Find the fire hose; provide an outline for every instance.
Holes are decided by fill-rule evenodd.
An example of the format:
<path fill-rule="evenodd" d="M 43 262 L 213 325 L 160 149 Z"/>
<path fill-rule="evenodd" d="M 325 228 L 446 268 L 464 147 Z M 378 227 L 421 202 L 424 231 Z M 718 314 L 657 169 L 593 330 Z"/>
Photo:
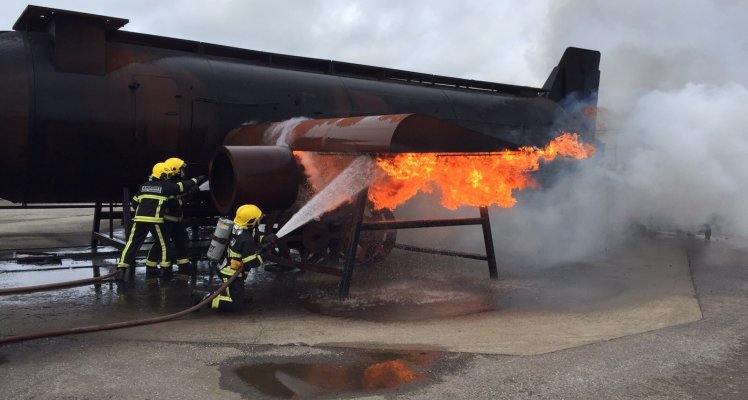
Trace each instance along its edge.
<path fill-rule="evenodd" d="M 71 287 L 80 286 L 92 283 L 96 283 L 115 276 L 117 272 L 115 268 L 114 270 L 108 274 L 96 277 L 61 282 L 39 285 L 9 288 L 0 288 L 0 296 L 14 294 L 26 293 L 51 290 Z"/>
<path fill-rule="evenodd" d="M 198 303 L 189 308 L 175 313 L 157 317 L 98 325 L 73 328 L 9 336 L 0 337 L 0 345 L 41 338 L 59 336 L 82 333 L 86 333 L 130 327 L 157 323 L 179 318 L 190 313 L 198 310 L 202 307 L 210 302 L 229 286 L 239 275 L 244 269 L 243 265 L 234 272 L 234 274 L 216 290 Z M 113 276 L 113 272 L 107 276 Z"/>

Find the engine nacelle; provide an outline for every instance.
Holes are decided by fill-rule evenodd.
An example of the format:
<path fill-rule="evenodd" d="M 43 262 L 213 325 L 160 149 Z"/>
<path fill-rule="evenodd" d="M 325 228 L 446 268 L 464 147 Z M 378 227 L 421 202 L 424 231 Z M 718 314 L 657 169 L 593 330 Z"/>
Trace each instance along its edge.
<path fill-rule="evenodd" d="M 283 210 L 292 206 L 296 199 L 302 179 L 301 171 L 294 156 L 289 148 L 280 146 L 222 146 L 213 157 L 210 166 L 210 178 L 211 194 L 213 202 L 218 211 L 223 214 L 231 214 L 238 206 L 248 203 L 255 204 L 264 211 Z"/>

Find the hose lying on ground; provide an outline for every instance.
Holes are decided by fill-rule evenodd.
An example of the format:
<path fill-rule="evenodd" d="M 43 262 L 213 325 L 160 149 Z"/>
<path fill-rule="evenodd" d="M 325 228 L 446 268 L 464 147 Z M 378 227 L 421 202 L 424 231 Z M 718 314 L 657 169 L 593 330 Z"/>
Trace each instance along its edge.
<path fill-rule="evenodd" d="M 178 318 L 198 310 L 202 307 L 210 302 L 230 285 L 240 275 L 245 266 L 240 266 L 231 277 L 216 290 L 197 304 L 187 309 L 175 313 L 162 316 L 138 320 L 127 321 L 98 325 L 65 329 L 0 337 L 0 345 L 41 338 L 91 332 L 137 326 L 158 323 Z"/>
<path fill-rule="evenodd" d="M 84 265 L 74 266 L 52 267 L 27 269 L 4 269 L 0 270 L 0 274 L 15 273 L 40 272 L 44 272 L 60 270 L 68 270 L 85 269 L 89 269 L 107 267 L 116 267 L 116 265 L 106 264 L 108 265 Z"/>
<path fill-rule="evenodd" d="M 26 293 L 50 290 L 72 287 L 84 285 L 92 283 L 96 283 L 115 276 L 117 272 L 116 268 L 108 274 L 96 277 L 61 282 L 39 285 L 9 288 L 0 288 L 0 296 L 3 295 Z"/>

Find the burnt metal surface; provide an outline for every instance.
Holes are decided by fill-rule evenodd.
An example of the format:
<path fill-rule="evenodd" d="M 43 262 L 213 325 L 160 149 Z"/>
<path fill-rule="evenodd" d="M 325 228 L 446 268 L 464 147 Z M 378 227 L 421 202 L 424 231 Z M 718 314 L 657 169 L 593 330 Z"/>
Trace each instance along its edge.
<path fill-rule="evenodd" d="M 288 128 L 283 138 L 292 150 L 319 152 L 367 153 L 426 152 L 483 152 L 488 151 L 513 150 L 519 148 L 516 144 L 479 133 L 431 116 L 419 114 L 397 114 L 393 115 L 383 115 L 307 120 L 301 121 Z M 235 145 L 251 145 L 264 144 L 275 137 L 272 133 L 283 131 L 282 123 L 243 126 L 234 130 L 227 136 L 225 143 Z"/>
<path fill-rule="evenodd" d="M 119 29 L 128 23 L 129 19 L 118 18 L 51 8 L 31 5 L 28 5 L 19 17 L 13 26 L 13 30 L 20 31 L 43 31 L 51 24 L 54 19 L 55 23 L 60 18 L 77 18 L 84 21 L 89 21 L 100 24 L 107 30 L 115 30 Z"/>
<path fill-rule="evenodd" d="M 16 31 L 0 33 L 0 143 L 0 197 L 17 203 L 102 202 L 119 201 L 123 185 L 133 191 L 147 176 L 153 163 L 176 155 L 187 161 L 194 175 L 206 173 L 210 160 L 229 131 L 249 122 L 264 123 L 299 117 L 322 119 L 401 114 L 423 114 L 490 137 L 519 145 L 543 145 L 560 128 L 580 133 L 587 140 L 592 138 L 594 121 L 579 105 L 595 105 L 598 51 L 569 49 L 543 89 L 461 79 L 391 69 L 261 52 L 118 30 L 128 20 L 31 6 L 15 26 Z M 591 94 L 570 108 L 566 99 Z M 409 147 L 420 148 L 421 143 L 404 142 Z"/>
<path fill-rule="evenodd" d="M 397 114 L 298 121 L 294 123 L 284 122 L 245 125 L 230 132 L 224 140 L 225 146 L 218 151 L 211 162 L 211 189 L 215 206 L 221 212 L 227 212 L 244 203 L 261 203 L 263 209 L 276 210 L 288 208 L 296 198 L 297 191 L 288 188 L 294 181 L 301 183 L 303 179 L 298 170 L 293 168 L 289 150 L 280 150 L 279 146 L 265 146 L 273 143 L 283 145 L 292 151 L 347 153 L 440 152 L 470 153 L 474 152 L 512 150 L 518 148 L 515 144 L 481 134 L 434 117 L 418 114 Z M 273 156 L 264 148 L 275 148 Z M 293 173 L 299 174 L 295 179 Z"/>
<path fill-rule="evenodd" d="M 214 204 L 219 212 L 223 214 L 228 214 L 239 205 L 247 203 L 257 204 L 263 211 L 279 210 L 288 208 L 295 202 L 301 178 L 294 156 L 288 148 L 279 146 L 222 146 L 211 163 L 210 174 L 211 192 Z"/>

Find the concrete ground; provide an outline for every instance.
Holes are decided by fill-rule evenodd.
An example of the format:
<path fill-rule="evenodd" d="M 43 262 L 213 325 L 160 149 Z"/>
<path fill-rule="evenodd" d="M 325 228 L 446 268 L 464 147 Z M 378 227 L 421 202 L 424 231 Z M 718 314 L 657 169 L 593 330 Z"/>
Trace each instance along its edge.
<path fill-rule="evenodd" d="M 94 208 L 72 208 L 70 209 L 0 209 L 0 255 L 12 249 L 29 249 L 47 247 L 60 247 L 90 244 L 90 233 L 93 221 Z M 13 204 L 0 199 L 0 206 L 13 206 Z"/>
<path fill-rule="evenodd" d="M 540 269 L 518 263 L 500 265 L 500 281 L 490 281 L 485 263 L 395 251 L 384 263 L 355 270 L 350 299 L 336 300 L 336 278 L 318 274 L 253 272 L 248 283 L 255 300 L 240 314 L 224 315 L 205 310 L 176 321 L 119 330 L 30 341 L 0 346 L 0 394 L 4 398 L 290 398 L 295 391 L 298 398 L 477 398 L 481 399 L 552 398 L 650 398 L 663 399 L 748 398 L 748 318 L 745 314 L 748 284 L 747 251 L 724 237 L 708 242 L 692 238 L 632 239 L 617 248 L 591 258 Z M 0 335 L 104 323 L 163 314 L 188 307 L 190 290 L 210 287 L 204 274 L 192 285 L 175 281 L 146 281 L 140 272 L 133 283 L 122 285 L 109 284 L 44 293 L 0 297 Z M 361 379 L 357 365 L 392 359 L 402 360 L 421 378 L 393 389 L 358 389 L 346 384 Z M 0 288 L 31 283 L 40 272 L 0 273 Z M 69 279 L 91 271 L 79 270 L 62 272 L 57 279 Z M 0 262 L 0 270 L 17 267 Z"/>

